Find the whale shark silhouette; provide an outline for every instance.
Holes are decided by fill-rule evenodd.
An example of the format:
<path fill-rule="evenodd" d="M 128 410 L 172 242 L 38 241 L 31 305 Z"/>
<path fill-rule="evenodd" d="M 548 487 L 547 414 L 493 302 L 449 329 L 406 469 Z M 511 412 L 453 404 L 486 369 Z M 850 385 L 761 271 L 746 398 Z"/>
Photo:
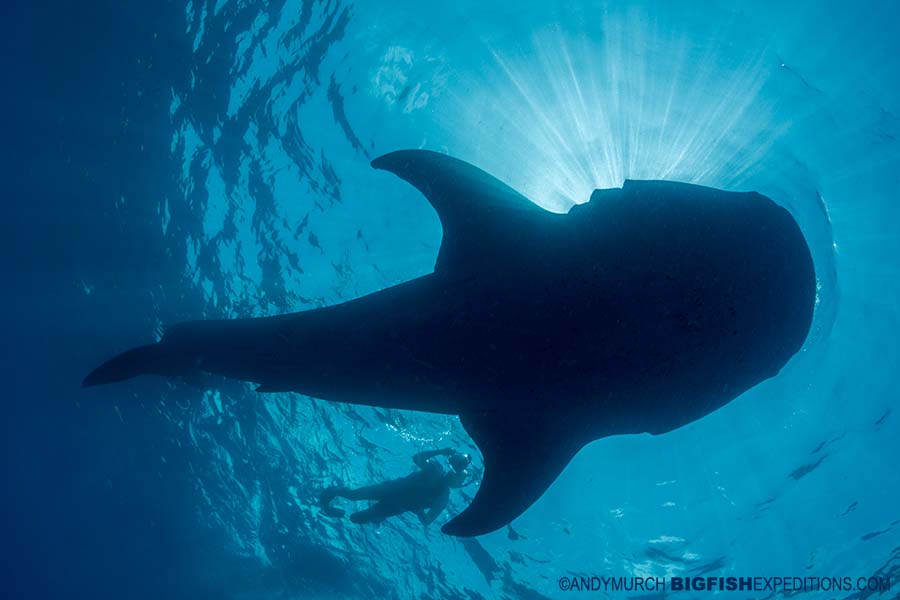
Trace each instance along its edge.
<path fill-rule="evenodd" d="M 180 376 L 203 371 L 257 383 L 259 392 L 297 392 L 329 401 L 457 415 L 483 454 L 485 475 L 471 505 L 442 528 L 446 534 L 477 536 L 507 525 L 537 501 L 584 444 L 616 434 L 668 432 L 710 413 L 762 381 L 775 376 L 804 343 L 812 322 L 816 282 L 811 254 L 798 225 L 787 211 L 757 192 L 739 193 L 668 181 L 625 181 L 623 188 L 595 190 L 589 201 L 561 214 L 545 211 L 506 185 L 466 162 L 429 151 L 403 150 L 374 159 L 371 166 L 394 173 L 420 190 L 438 213 L 444 231 L 440 251 L 431 274 L 338 305 L 275 317 L 187 322 L 170 327 L 160 342 L 129 350 L 98 367 L 83 380 L 86 387 L 145 375 Z"/>

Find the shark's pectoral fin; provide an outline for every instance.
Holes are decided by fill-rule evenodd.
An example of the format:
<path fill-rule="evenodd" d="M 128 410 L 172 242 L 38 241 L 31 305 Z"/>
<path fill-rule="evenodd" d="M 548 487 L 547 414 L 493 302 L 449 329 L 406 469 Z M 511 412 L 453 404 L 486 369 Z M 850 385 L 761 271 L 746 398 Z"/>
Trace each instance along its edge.
<path fill-rule="evenodd" d="M 481 450 L 484 460 L 484 476 L 477 493 L 470 506 L 443 527 L 442 531 L 450 535 L 468 537 L 490 533 L 508 524 L 531 506 L 553 482 L 584 444 L 580 438 L 567 434 L 564 426 L 555 415 L 535 415 L 526 421 L 518 415 L 510 419 L 504 419 L 495 413 L 480 413 L 460 416 L 463 425 Z"/>
<path fill-rule="evenodd" d="M 372 161 L 372 167 L 394 173 L 420 190 L 437 212 L 443 228 L 443 239 L 434 272 L 453 270 L 467 271 L 473 268 L 494 268 L 497 262 L 511 256 L 521 257 L 521 253 L 534 245 L 533 240 L 542 238 L 542 228 L 555 222 L 554 215 L 535 204 L 499 180 L 470 164 L 443 154 L 422 150 L 401 150 L 384 155 Z"/>

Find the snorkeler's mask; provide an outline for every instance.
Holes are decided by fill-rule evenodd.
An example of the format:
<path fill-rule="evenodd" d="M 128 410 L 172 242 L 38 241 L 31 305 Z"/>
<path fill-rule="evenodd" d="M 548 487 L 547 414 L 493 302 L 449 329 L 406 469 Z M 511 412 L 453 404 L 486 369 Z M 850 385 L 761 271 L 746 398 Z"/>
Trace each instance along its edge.
<path fill-rule="evenodd" d="M 456 472 L 461 473 L 468 467 L 471 462 L 471 456 L 467 454 L 456 452 L 449 457 L 448 461 L 450 465 Z"/>

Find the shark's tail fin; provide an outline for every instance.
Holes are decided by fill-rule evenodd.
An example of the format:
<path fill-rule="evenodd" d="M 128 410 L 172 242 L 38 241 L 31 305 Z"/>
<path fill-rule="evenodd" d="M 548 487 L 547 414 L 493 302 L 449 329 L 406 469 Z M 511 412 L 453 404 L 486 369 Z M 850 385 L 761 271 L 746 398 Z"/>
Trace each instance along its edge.
<path fill-rule="evenodd" d="M 134 348 L 118 355 L 102 364 L 85 377 L 82 383 L 83 388 L 122 381 L 144 374 L 159 374 L 164 366 L 166 354 L 161 344 L 157 343 Z"/>

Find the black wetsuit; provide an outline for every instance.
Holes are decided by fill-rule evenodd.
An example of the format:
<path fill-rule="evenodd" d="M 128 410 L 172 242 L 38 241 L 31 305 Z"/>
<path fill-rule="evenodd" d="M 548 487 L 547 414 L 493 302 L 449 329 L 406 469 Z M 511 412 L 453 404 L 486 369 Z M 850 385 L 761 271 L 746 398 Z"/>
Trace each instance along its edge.
<path fill-rule="evenodd" d="M 322 494 L 321 503 L 326 513 L 335 516 L 342 516 L 344 511 L 329 506 L 334 497 L 342 497 L 354 501 L 369 500 L 376 503 L 363 510 L 353 513 L 350 518 L 354 523 L 366 523 L 379 522 L 388 517 L 407 512 L 415 512 L 423 524 L 429 524 L 447 507 L 451 487 L 460 487 L 469 475 L 463 466 L 456 467 L 448 474 L 434 456 L 453 454 L 451 448 L 417 453 L 412 459 L 420 469 L 405 477 L 369 486 L 353 489 L 341 486 L 326 489 Z"/>
<path fill-rule="evenodd" d="M 352 514 L 350 520 L 356 523 L 364 523 L 377 522 L 408 511 L 419 513 L 431 509 L 442 510 L 449 498 L 449 486 L 445 481 L 444 470 L 436 460 L 428 460 L 423 468 L 405 477 L 398 479 L 356 489 L 342 490 L 338 495 L 354 501 L 363 500 L 375 500 L 375 504 L 364 510 Z"/>

